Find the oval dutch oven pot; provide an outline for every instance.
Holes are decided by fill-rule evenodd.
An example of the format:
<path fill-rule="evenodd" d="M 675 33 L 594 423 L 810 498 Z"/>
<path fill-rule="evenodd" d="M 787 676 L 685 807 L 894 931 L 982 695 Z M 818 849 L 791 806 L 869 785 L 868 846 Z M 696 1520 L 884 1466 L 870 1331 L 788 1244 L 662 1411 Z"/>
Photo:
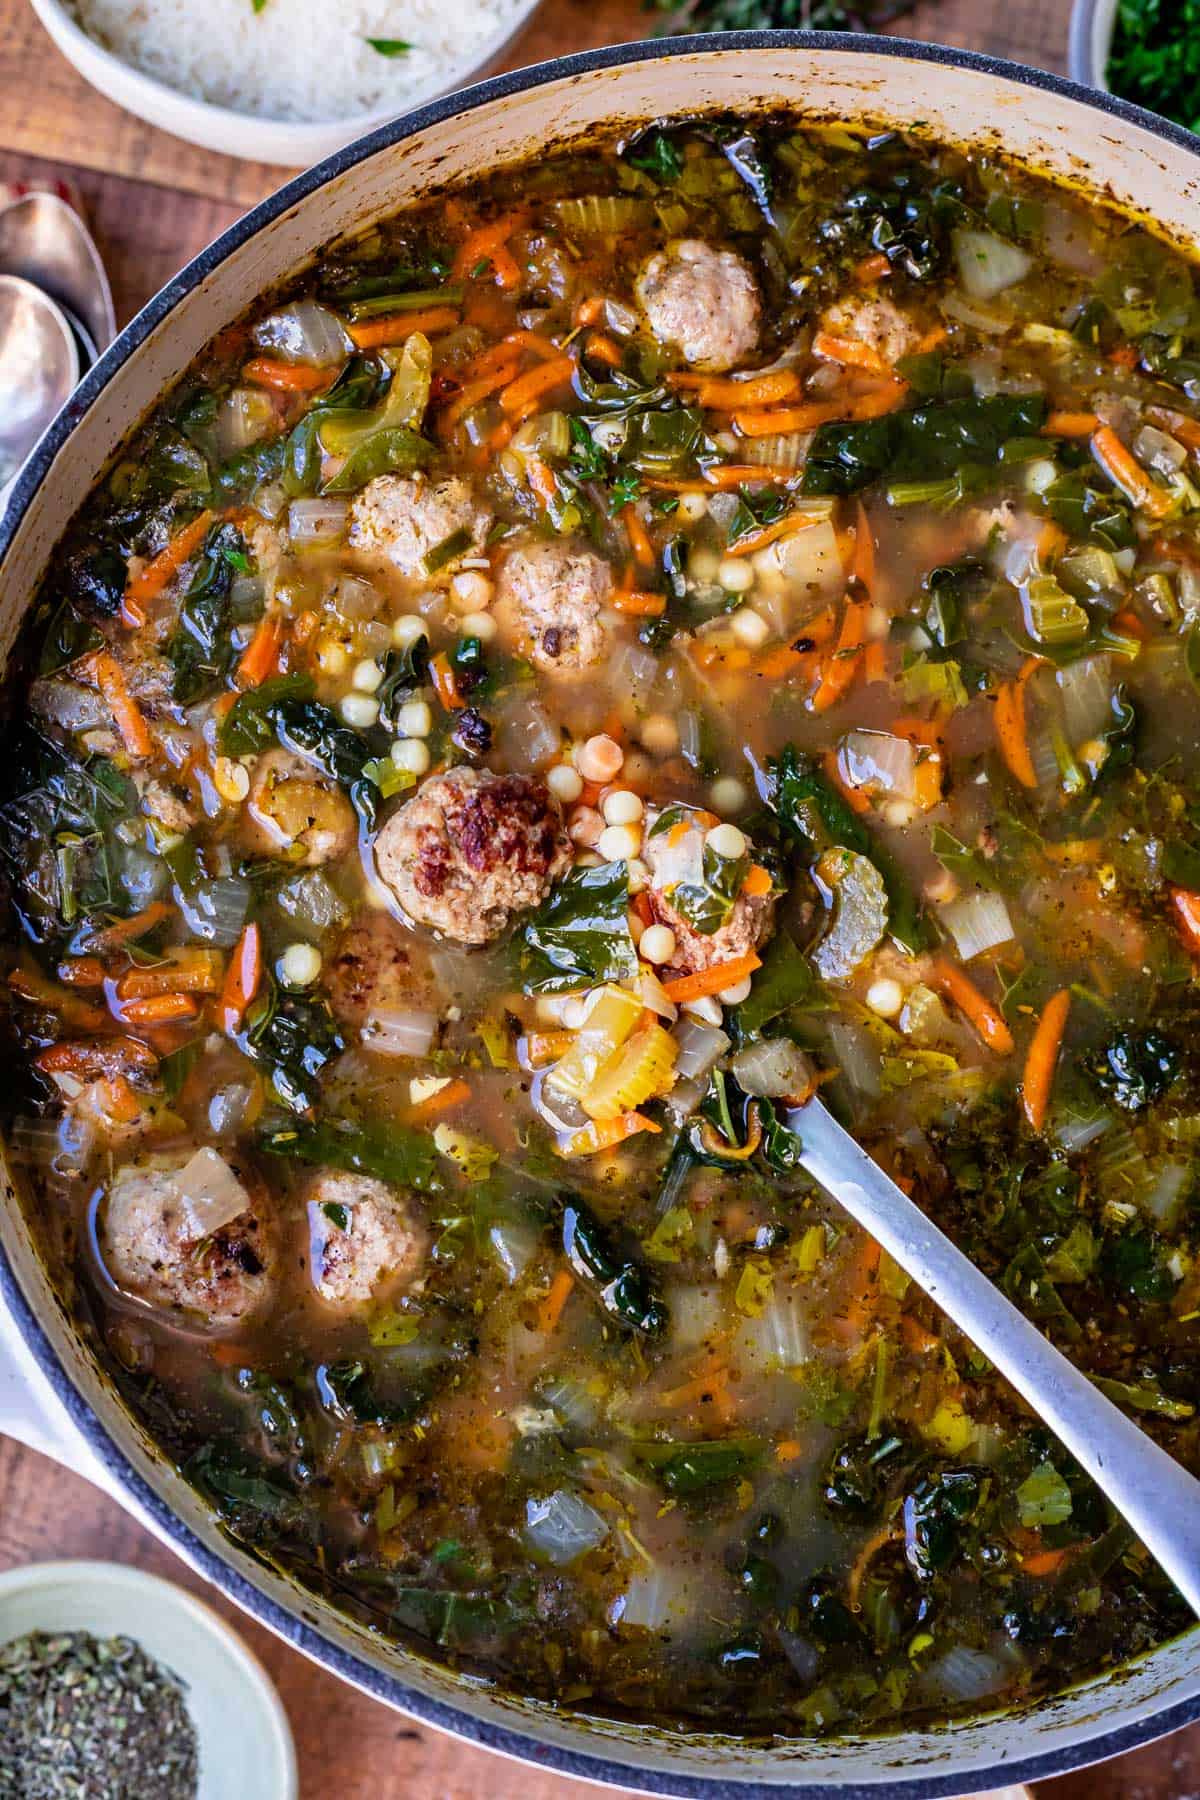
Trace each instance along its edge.
<path fill-rule="evenodd" d="M 403 117 L 295 180 L 240 221 L 168 285 L 120 336 L 51 427 L 20 479 L 0 535 L 0 655 L 6 656 L 57 538 L 122 441 L 216 333 L 334 238 L 403 207 L 432 188 L 540 153 L 604 126 L 714 109 L 792 108 L 816 118 L 861 117 L 888 127 L 922 123 L 932 137 L 965 146 L 1000 146 L 1051 174 L 1103 190 L 1195 250 L 1200 239 L 1200 139 L 1128 104 L 1051 76 L 958 51 L 902 41 L 778 31 L 668 40 L 584 54 L 498 78 Z M 1194 1631 L 1128 1669 L 1019 1713 L 885 1738 L 767 1744 L 604 1720 L 502 1695 L 376 1637 L 234 1546 L 120 1403 L 65 1316 L 29 1239 L 6 1171 L 7 1203 L 0 1227 L 0 1283 L 13 1366 L 0 1376 L 0 1422 L 97 1480 L 229 1597 L 331 1671 L 416 1718 L 541 1767 L 656 1794 L 742 1800 L 750 1793 L 877 1800 L 956 1795 L 1057 1773 L 1128 1749 L 1200 1716 L 1200 1660 Z"/>

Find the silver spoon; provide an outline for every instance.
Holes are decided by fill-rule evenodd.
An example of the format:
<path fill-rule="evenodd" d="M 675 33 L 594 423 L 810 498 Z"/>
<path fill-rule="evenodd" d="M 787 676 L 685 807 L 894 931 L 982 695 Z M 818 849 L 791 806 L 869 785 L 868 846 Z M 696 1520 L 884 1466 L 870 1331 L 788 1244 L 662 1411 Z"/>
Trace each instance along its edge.
<path fill-rule="evenodd" d="M 1200 1611 L 1200 1483 L 1132 1422 L 1054 1347 L 855 1142 L 816 1098 L 788 1112 L 788 1125 L 801 1139 L 800 1163 L 836 1199 L 976 1345 L 1055 1434 L 1116 1507 L 1198 1615 Z"/>
<path fill-rule="evenodd" d="M 96 350 L 103 352 L 115 336 L 115 316 L 109 283 L 97 247 L 77 211 L 57 195 L 37 191 L 14 200 L 0 210 L 0 272 L 20 276 L 42 288 L 80 321 Z"/>
<path fill-rule="evenodd" d="M 80 381 L 79 350 L 74 336 L 58 305 L 33 284 L 16 276 L 0 274 L 0 497 L 41 434 Z"/>

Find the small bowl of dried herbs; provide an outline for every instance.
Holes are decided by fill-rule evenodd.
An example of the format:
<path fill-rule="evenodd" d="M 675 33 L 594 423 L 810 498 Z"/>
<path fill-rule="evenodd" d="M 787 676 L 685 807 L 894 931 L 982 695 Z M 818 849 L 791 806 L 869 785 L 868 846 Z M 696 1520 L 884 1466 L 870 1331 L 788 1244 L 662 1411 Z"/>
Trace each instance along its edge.
<path fill-rule="evenodd" d="M 1077 82 L 1119 95 L 1192 130 L 1200 130 L 1200 0 L 1074 0 L 1070 28 L 1068 71 Z"/>
<path fill-rule="evenodd" d="M 0 1792 L 21 1800 L 246 1800 L 296 1800 L 296 1757 L 286 1714 L 266 1673 L 233 1631 L 209 1608 L 179 1587 L 136 1569 L 99 1562 L 61 1562 L 32 1565 L 0 1575 Z"/>

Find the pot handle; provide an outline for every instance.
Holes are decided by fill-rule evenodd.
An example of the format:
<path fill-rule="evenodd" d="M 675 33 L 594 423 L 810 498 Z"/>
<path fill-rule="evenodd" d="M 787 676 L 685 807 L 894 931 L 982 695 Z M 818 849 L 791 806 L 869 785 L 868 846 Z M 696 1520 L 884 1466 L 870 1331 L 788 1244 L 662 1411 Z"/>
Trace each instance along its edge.
<path fill-rule="evenodd" d="M 11 1314 L 0 1308 L 0 1431 L 86 1478 L 114 1498 L 122 1498 L 115 1481 L 72 1422 L 64 1406 L 27 1347 Z"/>

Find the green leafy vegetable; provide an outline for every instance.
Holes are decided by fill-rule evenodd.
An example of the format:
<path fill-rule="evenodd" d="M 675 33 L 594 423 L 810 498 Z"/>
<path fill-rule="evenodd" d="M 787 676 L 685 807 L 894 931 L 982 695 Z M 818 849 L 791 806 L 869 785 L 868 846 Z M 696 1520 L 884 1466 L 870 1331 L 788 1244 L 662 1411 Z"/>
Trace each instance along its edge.
<path fill-rule="evenodd" d="M 259 1147 L 270 1154 L 293 1158 L 307 1164 L 332 1167 L 375 1177 L 398 1187 L 408 1187 L 424 1193 L 438 1193 L 441 1189 L 438 1154 L 429 1134 L 408 1129 L 393 1121 L 322 1120 L 293 1124 L 267 1132 L 259 1139 Z"/>
<path fill-rule="evenodd" d="M 589 1209 L 572 1196 L 564 1206 L 562 1218 L 562 1242 L 564 1255 L 572 1269 L 594 1292 L 605 1311 L 623 1325 L 648 1336 L 660 1336 L 668 1324 L 667 1308 L 652 1290 L 646 1272 L 630 1260 L 622 1259 L 614 1250 L 606 1233 Z"/>
<path fill-rule="evenodd" d="M 1073 1500 L 1070 1488 L 1051 1462 L 1047 1461 L 1040 1464 L 1018 1487 L 1015 1494 L 1020 1524 L 1027 1529 L 1037 1529 L 1062 1523 L 1070 1517 L 1073 1507 Z"/>
<path fill-rule="evenodd" d="M 721 1441 L 702 1441 L 694 1443 L 644 1442 L 633 1446 L 637 1457 L 651 1468 L 656 1478 L 668 1493 L 680 1498 L 694 1498 L 743 1477 L 760 1465 L 764 1449 L 756 1439 L 729 1439 Z"/>
<path fill-rule="evenodd" d="M 628 928 L 628 868 L 621 862 L 570 871 L 523 928 L 518 939 L 518 961 L 523 988 L 528 993 L 566 992 L 603 982 L 631 980 L 637 973 L 637 954 Z"/>
<path fill-rule="evenodd" d="M 862 423 L 826 424 L 816 431 L 805 467 L 803 493 L 810 495 L 852 494 L 885 477 L 904 480 L 950 478 L 965 466 L 985 468 L 996 465 L 1003 442 L 1014 437 L 1036 435 L 1047 413 L 1044 395 L 998 395 L 933 402 Z"/>

